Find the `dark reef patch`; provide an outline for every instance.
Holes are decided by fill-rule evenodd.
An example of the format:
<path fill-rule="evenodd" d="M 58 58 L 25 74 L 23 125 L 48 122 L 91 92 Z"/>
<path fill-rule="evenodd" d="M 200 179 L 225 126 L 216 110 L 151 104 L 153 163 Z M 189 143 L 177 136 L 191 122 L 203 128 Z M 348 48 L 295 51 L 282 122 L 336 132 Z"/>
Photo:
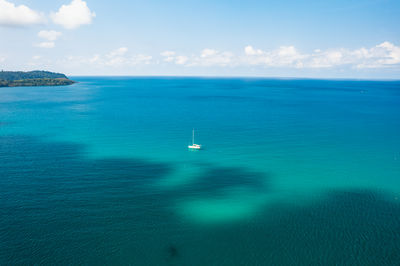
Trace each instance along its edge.
<path fill-rule="evenodd" d="M 175 258 L 179 256 L 179 252 L 176 246 L 171 244 L 172 245 L 168 246 L 167 251 L 170 258 Z"/>
<path fill-rule="evenodd" d="M 165 178 L 175 166 L 167 163 L 156 163 L 141 159 L 106 159 L 98 160 L 87 158 L 81 145 L 59 142 L 45 142 L 32 137 L 20 136 L 2 136 L 0 143 L 0 265 L 54 264 L 121 264 L 144 265 L 167 265 L 178 263 L 182 265 L 400 265 L 400 205 L 399 200 L 386 194 L 365 190 L 334 190 L 314 202 L 301 207 L 279 204 L 260 210 L 257 216 L 252 219 L 234 223 L 227 223 L 213 227 L 202 227 L 185 221 L 170 210 L 176 200 L 185 200 L 185 196 L 196 195 L 203 197 L 217 195 L 227 189 L 239 187 L 268 189 L 269 176 L 238 167 L 225 168 L 209 165 L 205 174 L 187 187 L 166 192 L 146 185 L 155 179 Z"/>

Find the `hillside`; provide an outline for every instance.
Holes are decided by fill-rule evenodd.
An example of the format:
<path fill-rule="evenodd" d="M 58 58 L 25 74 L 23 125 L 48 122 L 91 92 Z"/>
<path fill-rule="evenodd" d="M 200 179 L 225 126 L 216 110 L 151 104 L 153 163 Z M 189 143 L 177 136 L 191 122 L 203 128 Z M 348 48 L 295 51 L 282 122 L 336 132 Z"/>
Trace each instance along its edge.
<path fill-rule="evenodd" d="M 55 73 L 47 71 L 32 71 L 28 72 L 16 71 L 0 71 L 0 87 L 6 87 L 29 86 L 52 86 L 69 85 L 75 83 L 73 80 L 68 79 L 66 75 L 59 73 Z"/>

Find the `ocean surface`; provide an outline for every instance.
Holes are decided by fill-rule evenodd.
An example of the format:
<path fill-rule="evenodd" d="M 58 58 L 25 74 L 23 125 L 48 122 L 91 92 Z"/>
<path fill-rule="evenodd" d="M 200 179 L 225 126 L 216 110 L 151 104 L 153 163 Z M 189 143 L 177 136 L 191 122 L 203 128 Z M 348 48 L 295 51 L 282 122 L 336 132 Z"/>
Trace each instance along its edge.
<path fill-rule="evenodd" d="M 71 77 L 80 83 L 69 86 L 0 88 L 0 265 L 344 265 L 400 265 L 400 81 L 302 80 L 297 79 L 124 77 Z M 194 127 L 197 141 L 204 148 L 199 151 L 188 151 Z"/>

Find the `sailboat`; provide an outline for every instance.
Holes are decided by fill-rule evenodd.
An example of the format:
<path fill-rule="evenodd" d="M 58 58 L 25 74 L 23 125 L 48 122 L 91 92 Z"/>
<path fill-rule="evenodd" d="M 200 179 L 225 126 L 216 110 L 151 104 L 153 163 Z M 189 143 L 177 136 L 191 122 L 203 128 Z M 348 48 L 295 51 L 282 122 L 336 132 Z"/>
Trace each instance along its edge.
<path fill-rule="evenodd" d="M 201 149 L 201 145 L 197 144 L 194 143 L 194 130 L 193 128 L 192 137 L 192 145 L 189 145 L 188 148 L 191 149 L 197 149 L 197 150 Z"/>

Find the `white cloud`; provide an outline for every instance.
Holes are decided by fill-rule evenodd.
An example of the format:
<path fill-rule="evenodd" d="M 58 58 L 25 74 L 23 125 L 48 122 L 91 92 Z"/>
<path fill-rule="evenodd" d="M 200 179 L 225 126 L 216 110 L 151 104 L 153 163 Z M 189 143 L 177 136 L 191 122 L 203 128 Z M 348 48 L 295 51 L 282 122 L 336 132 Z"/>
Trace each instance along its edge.
<path fill-rule="evenodd" d="M 311 58 L 310 59 L 307 63 L 307 67 L 314 68 L 328 68 L 343 64 L 345 64 L 345 55 L 346 51 L 342 50 L 337 50 L 321 51 L 320 49 L 316 49 L 315 53 L 309 56 Z"/>
<path fill-rule="evenodd" d="M 54 48 L 55 46 L 55 42 L 50 41 L 48 42 L 42 42 L 36 45 L 37 47 L 44 48 Z"/>
<path fill-rule="evenodd" d="M 98 63 L 110 66 L 118 66 L 122 65 L 126 63 L 128 59 L 124 55 L 128 52 L 128 48 L 124 47 L 121 47 L 112 51 L 106 55 L 106 58 L 101 61 L 100 62 L 99 60 L 101 60 L 100 55 L 98 59 L 98 60 Z"/>
<path fill-rule="evenodd" d="M 95 55 L 88 60 L 90 63 L 98 63 L 100 60 L 100 55 L 97 54 Z"/>
<path fill-rule="evenodd" d="M 199 55 L 180 55 L 173 51 L 165 51 L 160 54 L 164 58 L 163 61 L 180 65 L 189 66 L 204 66 L 202 67 L 217 66 L 223 67 L 246 66 L 253 65 L 274 68 L 327 68 L 340 67 L 363 68 L 400 67 L 400 47 L 388 42 L 384 42 L 369 49 L 363 48 L 352 50 L 341 48 L 324 50 L 318 49 L 314 49 L 312 53 L 303 53 L 299 51 L 293 46 L 282 46 L 273 50 L 266 50 L 256 49 L 250 45 L 244 47 L 244 55 L 236 55 L 227 51 L 220 51 L 208 48 L 202 50 Z"/>
<path fill-rule="evenodd" d="M 353 69 L 377 68 L 389 68 L 393 70 L 400 70 L 400 47 L 390 42 L 383 42 L 370 48 L 363 47 L 356 49 L 347 49 L 343 48 L 329 49 L 312 49 L 308 52 L 302 52 L 292 45 L 279 47 L 275 49 L 264 50 L 248 46 L 244 47 L 243 52 L 238 54 L 234 54 L 228 51 L 219 51 L 215 49 L 208 48 L 204 49 L 197 54 L 184 54 L 174 51 L 164 51 L 155 57 L 148 55 L 138 53 L 133 55 L 127 47 L 120 47 L 107 53 L 98 54 L 94 54 L 90 56 L 73 56 L 67 57 L 59 63 L 71 66 L 85 66 L 98 69 L 102 68 L 129 69 L 129 67 L 159 64 L 160 61 L 166 64 L 173 64 L 186 67 L 239 67 L 243 68 L 250 67 L 293 69 L 299 68 L 306 69 L 326 69 L 330 68 L 342 71 Z M 44 48 L 53 48 L 55 45 L 54 41 L 46 41 L 35 45 Z M 0 55 L 0 62 L 5 60 Z M 44 61 L 38 57 L 40 62 Z"/>
<path fill-rule="evenodd" d="M 6 59 L 6 57 L 1 55 L 0 56 L 0 63 L 4 62 Z"/>
<path fill-rule="evenodd" d="M 67 29 L 74 29 L 79 27 L 79 26 L 92 23 L 92 19 L 96 16 L 95 12 L 92 12 L 88 7 L 85 1 L 79 0 L 74 0 L 68 5 L 62 5 L 56 13 L 52 13 L 50 16 L 55 24 L 58 24 L 62 26 Z"/>
<path fill-rule="evenodd" d="M 206 48 L 205 50 L 204 48 L 201 54 L 202 59 L 203 58 L 207 57 L 211 57 L 217 54 L 219 52 L 213 49 Z"/>
<path fill-rule="evenodd" d="M 389 42 L 384 42 L 372 48 L 368 49 L 361 49 L 354 51 L 358 56 L 364 59 L 364 61 L 356 66 L 359 68 L 370 68 L 389 67 L 395 65 L 400 64 L 400 46 L 396 46 Z"/>
<path fill-rule="evenodd" d="M 230 52 L 224 51 L 226 52 L 222 52 L 212 49 L 207 49 L 209 48 L 202 50 L 200 57 L 197 56 L 193 58 L 193 62 L 188 65 L 193 66 L 198 66 L 196 65 L 203 66 L 230 66 L 235 65 L 235 60 L 236 62 L 235 56 Z"/>
<path fill-rule="evenodd" d="M 302 60 L 308 57 L 308 56 L 297 51 L 297 49 L 293 46 L 281 46 L 278 50 L 273 53 L 273 61 L 276 65 L 281 66 L 293 65 L 296 67 L 302 67 L 303 63 Z"/>
<path fill-rule="evenodd" d="M 229 52 L 220 52 L 214 49 L 206 48 L 201 51 L 200 55 L 193 55 L 189 56 L 183 55 L 177 55 L 176 52 L 170 51 L 166 51 L 159 54 L 164 57 L 163 61 L 174 63 L 178 65 L 193 66 L 211 66 L 216 65 L 225 66 L 233 63 L 234 55 Z"/>
<path fill-rule="evenodd" d="M 54 41 L 59 37 L 62 35 L 62 34 L 63 33 L 52 30 L 46 31 L 48 30 L 42 30 L 38 32 L 38 36 L 41 38 L 43 38 L 49 41 Z"/>
<path fill-rule="evenodd" d="M 331 49 L 327 50 L 315 49 L 311 54 L 301 53 L 293 46 L 283 46 L 276 50 L 268 51 L 257 50 L 250 46 L 244 47 L 245 56 L 241 59 L 241 64 L 246 63 L 252 65 L 261 65 L 267 67 L 279 67 L 302 68 L 329 68 L 343 66 L 347 66 L 355 68 L 366 68 L 399 67 L 400 61 L 400 47 L 388 42 L 384 42 L 369 49 L 363 48 L 352 50 L 340 48 L 341 49 Z"/>
<path fill-rule="evenodd" d="M 9 2 L 5 0 L 0 0 L 0 26 L 24 26 L 43 23 L 44 19 L 43 15 L 35 11 L 24 5 L 19 5 L 17 6 L 13 3 Z"/>
<path fill-rule="evenodd" d="M 41 44 L 40 42 L 38 46 L 42 48 L 53 48 L 55 47 L 55 43 L 53 42 L 42 42 Z"/>
<path fill-rule="evenodd" d="M 136 54 L 138 55 L 124 56 L 117 56 L 109 58 L 103 59 L 100 57 L 98 61 L 98 64 L 103 65 L 115 67 L 124 66 L 132 66 L 141 64 L 145 64 L 147 65 L 151 63 L 152 56 L 145 55 L 141 54 Z"/>
<path fill-rule="evenodd" d="M 245 49 L 245 54 L 248 55 L 259 55 L 263 54 L 263 51 L 259 50 L 260 49 L 256 50 L 251 46 L 249 45 L 250 46 L 246 46 Z"/>
<path fill-rule="evenodd" d="M 293 46 L 282 46 L 275 50 L 268 51 L 264 51 L 259 49 L 255 49 L 251 46 L 244 47 L 245 56 L 242 61 L 246 62 L 247 64 L 254 65 L 261 65 L 273 67 L 293 67 L 300 68 L 304 67 L 303 60 L 308 57 L 308 55 L 302 54 Z"/>
<path fill-rule="evenodd" d="M 165 51 L 159 54 L 164 57 L 164 61 L 167 62 L 171 62 L 175 60 L 175 54 L 177 54 L 173 51 Z"/>
<path fill-rule="evenodd" d="M 114 50 L 110 52 L 107 56 L 111 58 L 112 57 L 122 56 L 127 53 L 128 49 L 127 47 L 121 47 L 119 48 Z"/>
<path fill-rule="evenodd" d="M 141 54 L 129 55 L 128 52 L 128 48 L 124 47 L 119 48 L 114 50 L 104 55 L 96 54 L 90 57 L 80 56 L 70 56 L 66 57 L 64 63 L 71 65 L 89 65 L 92 67 L 113 67 L 113 68 L 134 66 L 139 65 L 147 65 L 152 63 L 153 57 L 148 55 Z"/>
<path fill-rule="evenodd" d="M 146 65 L 151 64 L 151 61 L 153 57 L 151 56 L 140 54 L 130 57 L 129 64 L 133 65 L 146 64 Z"/>
<path fill-rule="evenodd" d="M 166 57 L 173 56 L 176 54 L 174 51 L 173 51 L 165 51 L 159 54 Z"/>
<path fill-rule="evenodd" d="M 34 67 L 35 68 L 40 68 L 44 66 L 46 66 L 46 67 L 52 64 L 52 60 L 47 58 L 40 55 L 33 55 L 30 60 L 26 62 L 26 66 L 27 66 L 30 68 Z"/>
<path fill-rule="evenodd" d="M 165 60 L 163 61 L 167 62 L 171 62 L 175 60 L 175 57 L 170 56 L 163 59 Z"/>
<path fill-rule="evenodd" d="M 186 56 L 177 56 L 175 62 L 177 64 L 181 65 L 185 64 L 188 60 L 188 57 Z"/>
<path fill-rule="evenodd" d="M 159 54 L 165 58 L 163 60 L 166 62 L 174 62 L 175 64 L 182 65 L 186 64 L 186 62 L 190 59 L 186 56 L 182 55 L 176 55 L 176 52 L 172 51 L 165 51 Z"/>

